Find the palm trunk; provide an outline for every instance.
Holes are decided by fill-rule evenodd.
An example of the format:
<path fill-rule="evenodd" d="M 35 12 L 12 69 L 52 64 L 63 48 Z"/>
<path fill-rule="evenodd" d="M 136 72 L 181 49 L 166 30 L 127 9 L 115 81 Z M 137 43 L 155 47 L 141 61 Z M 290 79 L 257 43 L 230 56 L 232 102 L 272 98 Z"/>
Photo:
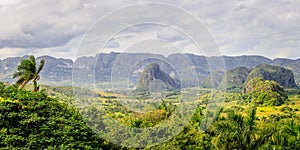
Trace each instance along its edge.
<path fill-rule="evenodd" d="M 37 92 L 38 90 L 37 82 L 35 81 L 33 81 L 34 85 L 34 92 Z"/>
<path fill-rule="evenodd" d="M 20 85 L 19 89 L 23 89 L 29 81 L 30 80 L 24 80 L 22 84 Z"/>
<path fill-rule="evenodd" d="M 37 82 L 40 78 L 39 74 L 38 76 L 37 74 L 33 80 L 34 86 L 34 92 L 37 92 L 39 89 L 39 85 L 38 87 Z"/>

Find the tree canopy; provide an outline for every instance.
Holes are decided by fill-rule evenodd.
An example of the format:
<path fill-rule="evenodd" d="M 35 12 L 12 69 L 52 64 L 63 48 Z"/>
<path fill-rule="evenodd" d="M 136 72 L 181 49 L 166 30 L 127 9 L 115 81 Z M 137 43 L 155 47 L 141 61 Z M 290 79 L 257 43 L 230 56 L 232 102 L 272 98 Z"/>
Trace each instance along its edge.
<path fill-rule="evenodd" d="M 39 66 L 37 68 L 37 65 L 35 57 L 32 54 L 29 58 L 22 61 L 21 62 L 18 66 L 17 68 L 17 72 L 14 73 L 13 78 L 18 78 L 16 82 L 16 85 L 18 85 L 20 89 L 24 88 L 28 82 L 32 80 L 34 84 L 34 90 L 35 92 L 39 90 L 39 85 L 38 87 L 37 82 L 40 78 L 40 75 L 39 75 L 44 66 L 45 62 L 43 59 L 40 62 Z"/>

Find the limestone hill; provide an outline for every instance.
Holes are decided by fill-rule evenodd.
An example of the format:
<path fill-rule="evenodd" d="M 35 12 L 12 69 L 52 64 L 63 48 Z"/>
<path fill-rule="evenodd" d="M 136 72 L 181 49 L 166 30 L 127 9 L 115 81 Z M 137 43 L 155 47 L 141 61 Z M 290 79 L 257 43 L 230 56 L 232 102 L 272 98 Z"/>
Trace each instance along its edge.
<path fill-rule="evenodd" d="M 180 86 L 178 82 L 174 79 L 169 76 L 168 74 L 161 70 L 159 65 L 156 63 L 151 63 L 145 67 L 142 73 L 137 86 L 137 90 L 145 89 L 149 89 L 149 86 L 150 88 L 152 82 L 158 81 L 164 84 L 163 86 L 167 89 L 178 89 Z"/>

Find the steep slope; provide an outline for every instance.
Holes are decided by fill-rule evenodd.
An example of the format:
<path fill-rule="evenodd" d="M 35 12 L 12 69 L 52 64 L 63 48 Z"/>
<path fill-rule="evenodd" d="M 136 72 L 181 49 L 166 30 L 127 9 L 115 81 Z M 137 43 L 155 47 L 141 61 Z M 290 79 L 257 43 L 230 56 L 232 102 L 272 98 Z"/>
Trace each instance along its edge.
<path fill-rule="evenodd" d="M 178 85 L 177 81 L 172 78 L 167 74 L 161 70 L 159 65 L 156 63 L 152 63 L 148 65 L 147 65 L 142 73 L 142 74 L 139 80 L 137 88 L 138 90 L 141 89 L 141 90 L 145 89 L 149 89 L 150 85 L 151 87 L 151 82 L 158 80 L 164 83 L 165 87 L 168 89 L 178 89 L 179 87 L 179 83 Z"/>
<path fill-rule="evenodd" d="M 248 76 L 246 81 L 248 81 L 256 77 L 261 78 L 265 80 L 272 80 L 278 83 L 282 86 L 286 88 L 297 88 L 297 86 L 294 79 L 294 75 L 292 71 L 279 66 L 275 66 L 266 64 L 262 64 L 252 69 Z"/>
<path fill-rule="evenodd" d="M 207 77 L 202 80 L 201 79 L 200 85 L 201 87 L 206 88 L 217 88 L 221 83 L 222 79 L 224 75 L 224 72 L 222 71 L 218 71 L 218 70 L 216 71 L 212 71 Z"/>
<path fill-rule="evenodd" d="M 278 83 L 282 86 L 286 88 L 297 88 L 297 86 L 294 79 L 294 75 L 292 71 L 279 66 L 275 66 L 266 64 L 262 64 L 255 67 L 251 69 L 244 67 L 240 67 L 227 71 L 223 77 L 222 81 L 220 84 L 221 87 L 226 87 L 226 89 L 231 90 L 235 89 L 239 90 L 249 81 L 254 78 L 261 78 L 264 80 L 270 80 L 274 81 Z"/>
<path fill-rule="evenodd" d="M 102 147 L 104 149 L 115 149 L 112 144 L 106 144 L 107 142 L 100 138 L 87 124 L 87 123 L 77 109 L 72 107 L 65 101 L 49 97 L 43 92 L 32 92 L 23 90 L 19 90 L 16 86 L 5 86 L 0 81 L 0 120 L 1 118 L 0 127 L 1 132 L 0 135 L 0 145 L 1 149 L 98 149 Z M 97 114 L 94 110 L 93 114 Z"/>
<path fill-rule="evenodd" d="M 289 99 L 288 98 L 284 90 L 277 82 L 268 80 L 264 80 L 260 78 L 253 78 L 246 84 L 243 90 L 243 93 L 247 96 L 247 100 L 258 105 L 263 104 L 267 105 L 276 106 L 283 104 L 285 100 Z"/>
<path fill-rule="evenodd" d="M 300 59 L 298 59 L 291 62 L 292 63 L 285 64 L 282 66 L 293 71 L 295 77 L 295 81 L 299 84 L 297 85 L 300 86 Z"/>
<path fill-rule="evenodd" d="M 226 87 L 226 89 L 234 89 L 236 88 L 241 89 L 243 86 L 251 70 L 251 69 L 244 67 L 240 67 L 233 69 L 226 72 L 225 77 L 224 75 L 221 84 L 221 86 Z"/>
<path fill-rule="evenodd" d="M 167 57 L 162 55 L 146 53 L 120 53 L 112 52 L 110 53 L 101 53 L 95 56 L 83 57 L 78 58 L 75 62 L 69 59 L 57 58 L 46 56 L 39 57 L 36 59 L 45 59 L 46 61 L 45 67 L 41 73 L 42 74 L 41 83 L 60 85 L 71 85 L 72 75 L 73 71 L 79 71 L 78 76 L 73 76 L 81 82 L 87 82 L 91 81 L 86 77 L 93 77 L 96 83 L 112 82 L 111 81 L 112 74 L 117 75 L 122 79 L 126 80 L 128 77 L 132 78 L 138 77 L 140 74 L 139 70 L 132 70 L 131 66 L 134 66 L 138 64 L 142 61 L 149 60 L 148 62 L 157 62 L 151 60 L 159 60 L 167 63 L 170 65 L 164 66 L 160 63 L 160 67 L 168 74 L 175 70 L 177 74 L 181 77 L 183 86 L 186 87 L 199 86 L 198 79 L 201 80 L 206 78 L 211 72 L 219 70 L 224 71 L 243 66 L 248 68 L 252 68 L 258 65 L 263 64 L 278 65 L 291 70 L 294 72 L 296 82 L 300 84 L 300 59 L 296 60 L 278 58 L 273 60 L 260 56 L 237 56 L 233 57 L 225 56 L 218 56 L 208 57 L 192 54 L 173 54 Z M 23 59 L 27 58 L 29 56 L 24 56 L 22 57 L 13 57 L 0 60 L 0 80 L 12 83 L 14 81 L 11 77 L 13 73 L 16 69 L 19 62 Z M 135 73 L 133 77 L 130 77 L 130 72 L 139 72 L 138 76 Z M 133 80 L 138 80 L 138 78 Z"/>
<path fill-rule="evenodd" d="M 41 82 L 46 84 L 50 82 L 67 82 L 71 83 L 72 75 L 71 77 L 72 72 L 73 62 L 71 59 L 55 58 L 50 56 L 43 56 L 37 58 L 38 62 L 40 61 L 38 60 L 44 59 L 45 61 L 45 65 L 41 73 L 41 76 L 47 78 L 41 78 Z"/>

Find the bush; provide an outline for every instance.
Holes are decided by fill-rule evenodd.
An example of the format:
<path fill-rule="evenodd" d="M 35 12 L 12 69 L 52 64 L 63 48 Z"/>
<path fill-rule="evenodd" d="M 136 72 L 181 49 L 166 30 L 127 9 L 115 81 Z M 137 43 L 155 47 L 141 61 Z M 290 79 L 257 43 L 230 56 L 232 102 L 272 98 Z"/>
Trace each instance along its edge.
<path fill-rule="evenodd" d="M 282 112 L 289 112 L 293 111 L 293 109 L 287 106 L 283 107 L 279 110 Z"/>
<path fill-rule="evenodd" d="M 4 87 L 0 82 L 0 147 L 7 149 L 97 149 L 112 146 L 104 143 L 105 141 L 101 139 L 86 125 L 81 116 L 76 109 L 69 107 L 66 103 L 60 102 L 56 99 L 51 98 L 46 95 L 45 92 L 33 92 L 22 90 L 20 90 L 15 86 Z"/>

